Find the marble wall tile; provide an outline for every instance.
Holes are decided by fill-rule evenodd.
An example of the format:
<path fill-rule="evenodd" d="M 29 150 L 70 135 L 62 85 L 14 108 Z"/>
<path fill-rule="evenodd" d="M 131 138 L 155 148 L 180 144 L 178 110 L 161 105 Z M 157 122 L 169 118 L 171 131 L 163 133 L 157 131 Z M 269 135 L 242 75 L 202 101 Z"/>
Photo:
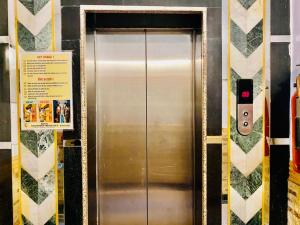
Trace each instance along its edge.
<path fill-rule="evenodd" d="M 288 201 L 287 197 L 288 187 L 289 165 L 289 160 L 290 156 L 289 151 L 289 146 L 285 145 L 279 146 L 272 145 L 270 151 L 270 200 L 271 198 L 270 207 L 270 220 L 270 224 L 282 225 L 287 224 L 287 201 Z"/>
<path fill-rule="evenodd" d="M 289 43 L 271 43 L 271 80 L 272 78 L 271 87 L 271 111 L 270 109 L 271 117 L 271 138 L 288 138 L 290 131 L 289 122 L 290 112 L 289 108 L 290 104 L 290 64 L 289 47 Z"/>
<path fill-rule="evenodd" d="M 235 124 L 237 123 L 235 119 L 232 116 L 231 119 L 231 127 L 233 128 L 231 134 L 230 132 L 231 138 L 241 149 L 243 151 L 246 153 L 249 153 L 253 148 L 260 140 L 262 137 L 262 132 L 263 118 L 261 117 L 255 122 L 253 126 L 253 130 L 250 135 L 246 136 L 240 135 L 236 129 L 237 125 Z"/>
<path fill-rule="evenodd" d="M 62 39 L 65 40 L 76 40 L 80 39 L 80 28 L 79 23 L 80 25 L 80 19 L 79 15 L 80 7 L 76 6 L 77 7 L 62 7 Z M 72 18 L 72 22 L 70 22 L 70 18 Z"/>
<path fill-rule="evenodd" d="M 207 103 L 207 135 L 214 136 L 221 135 L 222 131 L 221 132 L 222 124 L 222 66 L 221 68 L 222 55 L 220 54 L 222 50 L 222 41 L 220 37 L 216 38 L 208 38 L 208 42 L 207 51 L 208 57 L 207 61 L 208 65 L 207 70 L 207 96 L 209 96 Z M 215 24 L 207 24 L 212 26 Z"/>
<path fill-rule="evenodd" d="M 221 162 L 222 154 L 222 148 L 221 144 L 211 144 L 207 146 L 208 163 L 207 168 L 208 166 L 208 177 L 212 179 L 208 179 L 207 190 L 207 196 L 208 200 L 207 209 L 208 218 L 209 218 L 207 222 L 208 225 L 221 225 L 222 220 L 221 217 L 221 210 L 222 205 L 221 198 L 222 192 L 221 194 L 222 170 L 222 166 Z"/>
<path fill-rule="evenodd" d="M 290 0 L 276 0 L 271 2 L 271 34 L 274 35 L 289 35 L 290 33 Z"/>
<path fill-rule="evenodd" d="M 260 210 L 260 211 L 256 213 L 254 217 L 246 224 L 248 225 L 256 225 L 261 224 L 262 218 L 262 210 Z M 232 220 L 231 220 L 233 225 L 245 225 L 245 223 L 236 215 L 232 212 L 231 211 L 231 216 Z"/>
<path fill-rule="evenodd" d="M 23 169 L 21 171 L 21 183 L 22 191 L 30 197 L 35 203 L 39 205 L 52 193 L 53 193 L 55 185 L 55 176 L 54 169 L 51 169 L 45 176 L 38 180 L 31 176 L 28 172 Z"/>
<path fill-rule="evenodd" d="M 234 22 L 236 21 L 231 20 L 231 43 L 242 53 L 247 57 L 251 55 L 262 43 L 263 39 L 263 21 L 261 20 L 250 32 L 246 33 Z"/>
<path fill-rule="evenodd" d="M 75 225 L 82 225 L 82 207 L 80 207 L 82 203 L 82 183 L 81 179 L 82 175 L 81 168 L 81 148 L 64 148 L 65 154 L 65 223 Z"/>
<path fill-rule="evenodd" d="M 37 35 L 33 35 L 22 23 L 18 23 L 18 36 L 19 44 L 22 48 L 23 50 L 28 51 L 32 51 L 37 49 L 40 50 L 48 50 L 52 40 L 51 35 L 51 31 L 52 27 L 51 22 L 50 20 Z"/>
<path fill-rule="evenodd" d="M 251 174 L 246 177 L 237 168 L 233 166 L 231 168 L 231 181 L 232 179 L 231 185 L 245 200 L 249 198 L 262 184 L 261 173 L 262 175 L 262 164 L 260 164 Z"/>

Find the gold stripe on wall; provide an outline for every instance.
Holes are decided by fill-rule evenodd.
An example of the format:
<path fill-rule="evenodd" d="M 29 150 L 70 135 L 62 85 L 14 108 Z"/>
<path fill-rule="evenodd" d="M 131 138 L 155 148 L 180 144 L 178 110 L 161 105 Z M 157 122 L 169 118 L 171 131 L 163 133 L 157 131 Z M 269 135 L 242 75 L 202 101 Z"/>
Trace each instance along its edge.
<path fill-rule="evenodd" d="M 58 131 L 54 130 L 54 153 L 55 155 L 54 160 L 55 166 L 54 164 L 55 174 L 55 191 L 56 209 L 56 224 L 58 225 L 59 223 L 59 218 L 58 199 L 58 162 L 57 155 L 58 157 L 57 148 L 58 141 L 57 138 L 57 132 Z M 55 21 L 55 0 L 50 0 L 52 1 L 51 6 L 52 7 L 51 9 L 52 33 L 52 51 L 56 51 L 56 44 Z"/>
<path fill-rule="evenodd" d="M 22 213 L 21 194 L 21 160 L 20 141 L 20 121 L 19 123 L 20 115 L 20 91 L 19 66 L 19 54 L 18 35 L 18 18 L 17 1 L 19 0 L 14 0 L 14 6 L 15 16 L 14 20 L 15 24 L 15 38 L 16 44 L 15 42 L 16 54 L 16 88 L 17 108 L 17 117 L 18 123 L 17 121 L 18 137 L 18 175 L 19 179 L 18 183 L 19 187 L 18 186 L 19 196 L 19 213 L 18 211 L 19 219 L 16 221 L 19 221 L 20 225 L 24 224 L 23 223 L 22 218 Z"/>
<path fill-rule="evenodd" d="M 266 57 L 265 59 L 266 51 L 266 0 L 263 0 L 263 44 L 262 42 L 263 50 L 263 56 L 262 54 L 263 66 L 262 80 L 263 86 L 263 94 L 264 98 L 263 105 L 263 128 L 262 126 L 263 132 L 262 131 L 263 137 L 262 146 L 263 152 L 262 150 L 263 160 L 262 180 L 263 193 L 262 200 L 262 224 L 265 225 L 266 221 L 266 213 L 268 213 L 265 203 L 266 197 L 266 180 L 269 176 L 266 176 L 266 169 L 270 166 L 268 165 L 270 164 L 266 165 L 265 150 L 265 118 L 266 96 L 266 68 Z"/>

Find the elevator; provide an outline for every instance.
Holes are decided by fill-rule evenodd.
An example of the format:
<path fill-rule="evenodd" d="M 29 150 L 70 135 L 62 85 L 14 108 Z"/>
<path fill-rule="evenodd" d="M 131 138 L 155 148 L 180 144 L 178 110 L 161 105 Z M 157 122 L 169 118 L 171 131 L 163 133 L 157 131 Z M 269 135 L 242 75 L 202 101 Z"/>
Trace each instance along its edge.
<path fill-rule="evenodd" d="M 85 67 L 87 106 L 87 131 L 89 224 L 102 225 L 194 225 L 202 223 L 202 203 L 203 199 L 202 184 L 202 155 L 203 69 L 203 36 L 199 14 L 127 14 L 97 14 L 87 15 L 87 24 L 85 54 Z"/>

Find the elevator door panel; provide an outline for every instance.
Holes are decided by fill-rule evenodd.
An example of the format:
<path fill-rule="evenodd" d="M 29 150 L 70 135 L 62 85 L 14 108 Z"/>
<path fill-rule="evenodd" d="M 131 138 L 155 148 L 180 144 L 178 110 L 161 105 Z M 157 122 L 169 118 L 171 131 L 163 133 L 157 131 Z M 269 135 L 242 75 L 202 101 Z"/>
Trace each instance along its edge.
<path fill-rule="evenodd" d="M 165 33 L 147 32 L 147 37 L 146 41 L 147 49 L 147 153 L 148 175 L 148 225 L 193 225 L 193 213 L 194 209 L 193 196 L 194 183 L 193 178 L 193 151 L 194 147 L 193 136 L 194 130 L 193 95 L 193 49 L 192 36 L 190 32 L 186 33 Z"/>
<path fill-rule="evenodd" d="M 162 32 L 146 31 L 144 32 L 98 32 L 95 36 L 96 80 L 96 113 L 98 198 L 97 197 L 98 213 L 98 225 L 192 225 L 194 221 L 194 135 L 195 125 L 194 113 L 195 109 L 194 102 L 194 46 L 192 32 Z"/>
<path fill-rule="evenodd" d="M 147 225 L 147 219 L 146 167 L 146 79 L 145 36 L 143 32 L 139 33 L 102 33 L 96 35 L 96 69 L 97 79 L 96 83 L 97 109 L 97 137 L 98 169 L 98 211 L 99 224 L 104 225 Z"/>

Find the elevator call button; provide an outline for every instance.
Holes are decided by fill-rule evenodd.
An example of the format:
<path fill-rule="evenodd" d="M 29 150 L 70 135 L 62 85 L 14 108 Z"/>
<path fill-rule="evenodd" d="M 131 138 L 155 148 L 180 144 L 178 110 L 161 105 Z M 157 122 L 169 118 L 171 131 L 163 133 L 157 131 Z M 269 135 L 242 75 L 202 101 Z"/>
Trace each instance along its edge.
<path fill-rule="evenodd" d="M 252 132 L 253 126 L 253 80 L 251 79 L 241 79 L 237 80 L 237 129 L 240 134 L 245 136 L 250 134 Z"/>

